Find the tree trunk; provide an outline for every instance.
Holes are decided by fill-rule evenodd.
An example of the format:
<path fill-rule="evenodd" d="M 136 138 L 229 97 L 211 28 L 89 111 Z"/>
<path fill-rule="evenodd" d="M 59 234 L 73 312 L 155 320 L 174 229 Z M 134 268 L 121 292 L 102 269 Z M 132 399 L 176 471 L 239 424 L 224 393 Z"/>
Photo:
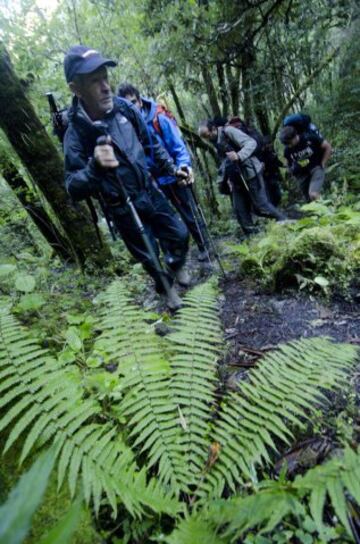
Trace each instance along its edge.
<path fill-rule="evenodd" d="M 219 105 L 215 88 L 212 79 L 211 75 L 207 67 L 204 64 L 201 69 L 201 70 L 205 85 L 209 100 L 210 105 L 214 116 L 220 117 L 221 113 Z"/>
<path fill-rule="evenodd" d="M 183 110 L 177 93 L 174 85 L 172 81 L 168 79 L 167 82 L 170 91 L 173 99 L 182 124 L 187 124 L 186 122 L 186 118 Z"/>
<path fill-rule="evenodd" d="M 13 147 L 26 167 L 32 178 L 49 203 L 60 224 L 67 236 L 75 258 L 80 264 L 91 261 L 100 266 L 111 258 L 110 250 L 105 243 L 100 247 L 90 215 L 84 205 L 80 204 L 75 211 L 70 197 L 65 190 L 64 183 L 63 162 L 52 141 L 37 116 L 31 104 L 25 95 L 20 82 L 13 70 L 8 54 L 4 46 L 0 43 L 0 126 L 4 131 Z"/>
<path fill-rule="evenodd" d="M 197 133 L 187 126 L 179 125 L 180 130 L 184 135 L 186 139 L 189 143 L 192 147 L 202 149 L 209 152 L 212 156 L 216 163 L 217 159 L 217 154 L 214 146 L 209 143 L 205 140 L 200 137 Z"/>
<path fill-rule="evenodd" d="M 219 205 L 216 197 L 216 193 L 214 189 L 213 177 L 212 177 L 208 161 L 208 158 L 205 151 L 203 150 L 199 153 L 202 157 L 204 165 L 204 169 L 208 183 L 209 190 L 208 191 L 208 200 L 211 213 L 218 218 L 220 217 Z M 201 160 L 199 156 L 200 162 L 201 164 Z"/>
<path fill-rule="evenodd" d="M 227 87 L 226 85 L 224 69 L 223 65 L 221 62 L 217 62 L 216 67 L 219 84 L 220 93 L 222 105 L 222 113 L 223 117 L 227 117 L 229 112 L 229 107 Z"/>
<path fill-rule="evenodd" d="M 226 64 L 226 73 L 231 100 L 231 107 L 233 116 L 239 116 L 239 103 L 240 79 L 241 71 L 239 67 L 235 68 L 235 73 L 234 75 L 230 64 Z"/>
<path fill-rule="evenodd" d="M 269 135 L 271 131 L 267 108 L 266 93 L 267 92 L 266 85 L 259 74 L 254 78 L 252 80 L 252 91 L 253 107 L 255 115 L 257 119 L 260 130 L 264 135 Z"/>
<path fill-rule="evenodd" d="M 319 65 L 315 68 L 311 74 L 298 88 L 295 93 L 289 101 L 284 107 L 275 123 L 272 134 L 272 138 L 275 139 L 278 130 L 284 117 L 292 106 L 299 98 L 311 85 L 316 78 L 322 71 L 336 56 L 338 54 L 339 48 L 336 48 L 331 54 L 327 55 Z"/>
<path fill-rule="evenodd" d="M 251 94 L 251 86 L 250 71 L 248 66 L 244 64 L 242 68 L 242 83 L 243 105 L 243 117 L 246 122 L 251 122 L 252 115 Z"/>
<path fill-rule="evenodd" d="M 14 192 L 16 196 L 31 218 L 41 233 L 55 252 L 59 255 L 62 260 L 69 261 L 73 261 L 74 257 L 69 247 L 67 242 L 54 224 L 41 203 L 31 191 L 15 165 L 8 157 L 0 156 L 2 171 L 2 176 Z"/>

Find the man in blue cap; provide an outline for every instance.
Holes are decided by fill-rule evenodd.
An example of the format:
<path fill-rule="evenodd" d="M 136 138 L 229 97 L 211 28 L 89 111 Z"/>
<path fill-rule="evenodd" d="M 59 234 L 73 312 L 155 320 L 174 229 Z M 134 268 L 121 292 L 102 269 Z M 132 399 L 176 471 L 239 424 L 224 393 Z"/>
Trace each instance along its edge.
<path fill-rule="evenodd" d="M 173 310 L 181 307 L 181 300 L 172 284 L 175 279 L 182 284 L 184 265 L 188 248 L 189 234 L 182 220 L 171 207 L 148 173 L 146 155 L 151 153 L 159 169 L 165 174 L 187 179 L 188 174 L 175 166 L 172 159 L 160 145 L 150 141 L 146 125 L 136 108 L 125 100 L 113 96 L 108 78 L 107 68 L 116 66 L 116 61 L 103 57 L 97 50 L 81 45 L 71 47 L 64 59 L 65 76 L 74 97 L 69 113 L 69 123 L 64 140 L 65 168 L 65 180 L 67 189 L 75 200 L 101 196 L 106 205 L 107 212 L 129 250 L 155 281 L 156 290 L 160 293 L 165 292 L 163 279 L 153 260 L 134 221 L 119 185 L 121 183 L 135 206 L 156 254 L 159 254 L 158 240 L 163 251 L 167 272 L 167 281 L 171 287 L 166 294 L 168 307 Z M 107 135 L 105 141 L 97 141 L 103 134 Z"/>

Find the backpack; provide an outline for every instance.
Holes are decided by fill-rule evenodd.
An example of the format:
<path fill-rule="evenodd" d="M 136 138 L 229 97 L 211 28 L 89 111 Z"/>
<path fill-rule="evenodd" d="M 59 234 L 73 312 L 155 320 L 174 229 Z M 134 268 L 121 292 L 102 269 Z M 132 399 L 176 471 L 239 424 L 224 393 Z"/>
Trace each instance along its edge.
<path fill-rule="evenodd" d="M 264 143 L 263 136 L 256 129 L 249 126 L 239 117 L 235 116 L 228 121 L 228 126 L 231 126 L 240 130 L 255 140 L 257 145 L 252 155 L 256 157 L 260 160 L 262 160 L 262 152 Z"/>
<path fill-rule="evenodd" d="M 153 121 L 153 125 L 155 130 L 158 134 L 162 135 L 162 132 L 160 124 L 159 117 L 160 114 L 165 115 L 177 128 L 178 124 L 174 115 L 165 105 L 157 103 L 156 108 L 156 112 Z"/>
<path fill-rule="evenodd" d="M 284 127 L 290 126 L 294 127 L 299 134 L 308 133 L 312 133 L 317 135 L 321 137 L 320 131 L 316 125 L 312 121 L 310 116 L 303 113 L 299 112 L 297 113 L 288 115 L 284 118 L 283 123 Z"/>

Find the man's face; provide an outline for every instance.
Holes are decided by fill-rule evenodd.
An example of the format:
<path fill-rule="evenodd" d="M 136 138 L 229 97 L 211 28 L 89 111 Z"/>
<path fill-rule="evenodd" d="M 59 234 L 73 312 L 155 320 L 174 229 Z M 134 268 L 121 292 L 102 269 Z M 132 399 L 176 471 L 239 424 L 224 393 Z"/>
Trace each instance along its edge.
<path fill-rule="evenodd" d="M 295 135 L 293 139 L 288 142 L 287 146 L 290 148 L 292 148 L 296 146 L 299 142 L 299 135 Z"/>
<path fill-rule="evenodd" d="M 126 94 L 125 99 L 129 101 L 139 110 L 141 110 L 142 106 L 142 102 L 141 99 L 136 97 L 136 95 L 127 95 Z"/>
<path fill-rule="evenodd" d="M 217 140 L 217 130 L 216 128 L 210 129 L 209 128 L 204 126 L 205 127 L 201 127 L 201 131 L 200 135 L 205 139 L 212 142 L 216 142 Z"/>
<path fill-rule="evenodd" d="M 92 120 L 98 120 L 103 118 L 106 112 L 112 109 L 113 105 L 113 98 L 111 88 L 108 79 L 107 68 L 103 66 L 97 70 L 89 74 L 82 75 L 75 80 L 75 82 L 70 83 L 70 88 L 82 102 L 87 112 Z"/>

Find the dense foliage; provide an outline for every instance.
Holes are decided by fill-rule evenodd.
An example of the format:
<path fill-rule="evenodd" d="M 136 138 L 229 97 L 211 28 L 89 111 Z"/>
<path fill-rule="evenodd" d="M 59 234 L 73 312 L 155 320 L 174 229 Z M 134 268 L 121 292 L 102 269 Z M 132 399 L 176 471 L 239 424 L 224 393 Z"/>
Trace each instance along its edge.
<path fill-rule="evenodd" d="M 343 386 L 356 360 L 356 351 L 352 346 L 338 345 L 322 339 L 305 340 L 284 346 L 264 359 L 261 366 L 252 372 L 236 393 L 226 393 L 217 399 L 217 367 L 221 335 L 216 309 L 216 290 L 212 284 L 201 284 L 185 297 L 185 305 L 173 323 L 173 330 L 165 343 L 155 334 L 148 315 L 133 305 L 120 282 L 115 282 L 96 300 L 100 307 L 99 333 L 91 349 L 86 349 L 77 326 L 69 328 L 66 349 L 56 357 L 40 347 L 5 308 L 0 316 L 1 352 L 1 407 L 10 407 L 0 420 L 0 429 L 10 428 L 4 451 L 21 439 L 20 463 L 35 449 L 52 442 L 56 451 L 58 487 L 67 479 L 72 497 L 81 486 L 85 502 L 92 503 L 97 515 L 108 502 L 116 517 L 120 501 L 131 515 L 153 521 L 141 527 L 144 534 L 158 530 L 158 514 L 167 514 L 180 524 L 168 542 L 195 542 L 182 535 L 184 510 L 194 516 L 193 524 L 210 516 L 211 523 L 204 532 L 215 535 L 215 527 L 229 523 L 237 535 L 243 534 L 251 527 L 264 525 L 265 531 L 271 531 L 283 518 L 296 512 L 300 503 L 288 504 L 287 495 L 278 503 L 284 492 L 301 496 L 311 493 L 310 510 L 318 532 L 324 532 L 322 516 L 327 490 L 337 514 L 349 533 L 341 484 L 337 484 L 341 497 L 333 493 L 332 475 L 343 467 L 345 473 L 342 485 L 350 490 L 355 500 L 360 500 L 354 482 L 358 478 L 356 457 L 349 449 L 345 454 L 344 463 L 318 470 L 324 488 L 310 485 L 315 476 L 297 480 L 292 484 L 258 482 L 265 468 L 273 465 L 274 453 L 293 441 L 293 429 L 304 430 L 313 405 L 320 406 L 327 402 L 324 393 Z M 230 491 L 242 501 L 268 504 L 260 508 L 258 517 L 242 518 L 238 523 L 228 514 L 236 504 L 236 498 L 224 502 L 224 514 L 216 500 Z M 125 510 L 118 513 L 124 524 Z M 228 542 L 226 532 L 220 541 Z M 79 368 L 77 358 L 84 363 Z"/>
<path fill-rule="evenodd" d="M 247 243 L 231 246 L 231 250 L 240 255 L 240 271 L 246 275 L 258 279 L 267 287 L 273 290 L 283 290 L 287 288 L 297 286 L 301 289 L 305 288 L 312 291 L 322 289 L 327 293 L 333 290 L 346 292 L 350 282 L 359 276 L 360 264 L 360 239 L 359 235 L 360 213 L 357 209 L 358 205 L 354 207 L 346 206 L 333 207 L 330 202 L 326 203 L 312 202 L 301 207 L 308 214 L 284 229 L 283 225 L 273 224 L 267 230 L 266 234 L 253 239 Z"/>
<path fill-rule="evenodd" d="M 74 43 L 86 43 L 119 61 L 110 78 L 114 91 L 120 82 L 131 81 L 146 95 L 164 100 L 176 115 L 193 157 L 197 190 L 215 238 L 226 237 L 220 244 L 226 270 L 269 291 L 304 290 L 323 301 L 336 294 L 349 299 L 359 287 L 360 253 L 360 145 L 359 141 L 360 9 L 356 0 L 253 0 L 226 1 L 212 0 L 59 0 L 50 4 L 40 0 L 0 1 L 0 66 L 9 70 L 23 96 L 19 111 L 34 116 L 14 142 L 3 118 L 10 103 L 0 103 L 0 251 L 0 443 L 3 454 L 0 469 L 0 541 L 33 543 L 118 544 L 158 542 L 182 544 L 243 542 L 249 544 L 353 542 L 359 526 L 360 491 L 359 452 L 354 412 L 358 412 L 355 382 L 358 353 L 354 346 L 316 337 L 284 344 L 261 359 L 257 367 L 243 373 L 235 391 L 229 390 L 224 379 L 227 348 L 219 316 L 220 287 L 215 280 L 200 284 L 186 295 L 184 308 L 173 318 L 159 313 L 140 265 L 132 262 L 121 241 L 112 242 L 101 220 L 104 252 L 114 260 L 101 271 L 96 260 L 80 271 L 72 242 L 100 249 L 86 209 L 69 207 L 75 239 L 61 213 L 65 208 L 45 190 L 61 178 L 61 148 L 53 137 L 45 93 L 52 90 L 62 107 L 72 100 L 64 80 L 62 64 L 65 51 Z M 196 135 L 198 121 L 216 115 L 240 115 L 273 139 L 281 157 L 281 146 L 276 138 L 282 119 L 288 112 L 306 110 L 335 149 L 327 173 L 327 186 L 322 201 L 301 206 L 294 184 L 283 169 L 283 205 L 299 218 L 291 224 L 259 223 L 264 232 L 241 244 L 228 199 L 216 194 L 214 150 Z M 319 438 L 340 395 L 345 406 L 336 427 L 332 454 L 321 464 L 291 471 L 287 464 L 298 441 Z M 52 159 L 59 177 L 46 174 Z M 159 325 L 169 332 L 164 339 L 155 333 Z M 12 91 L 3 77 L 0 92 Z M 27 165 L 20 151 L 20 144 L 25 146 Z M 32 156 L 39 170 L 29 169 Z M 55 238 L 65 251 L 56 250 Z"/>

